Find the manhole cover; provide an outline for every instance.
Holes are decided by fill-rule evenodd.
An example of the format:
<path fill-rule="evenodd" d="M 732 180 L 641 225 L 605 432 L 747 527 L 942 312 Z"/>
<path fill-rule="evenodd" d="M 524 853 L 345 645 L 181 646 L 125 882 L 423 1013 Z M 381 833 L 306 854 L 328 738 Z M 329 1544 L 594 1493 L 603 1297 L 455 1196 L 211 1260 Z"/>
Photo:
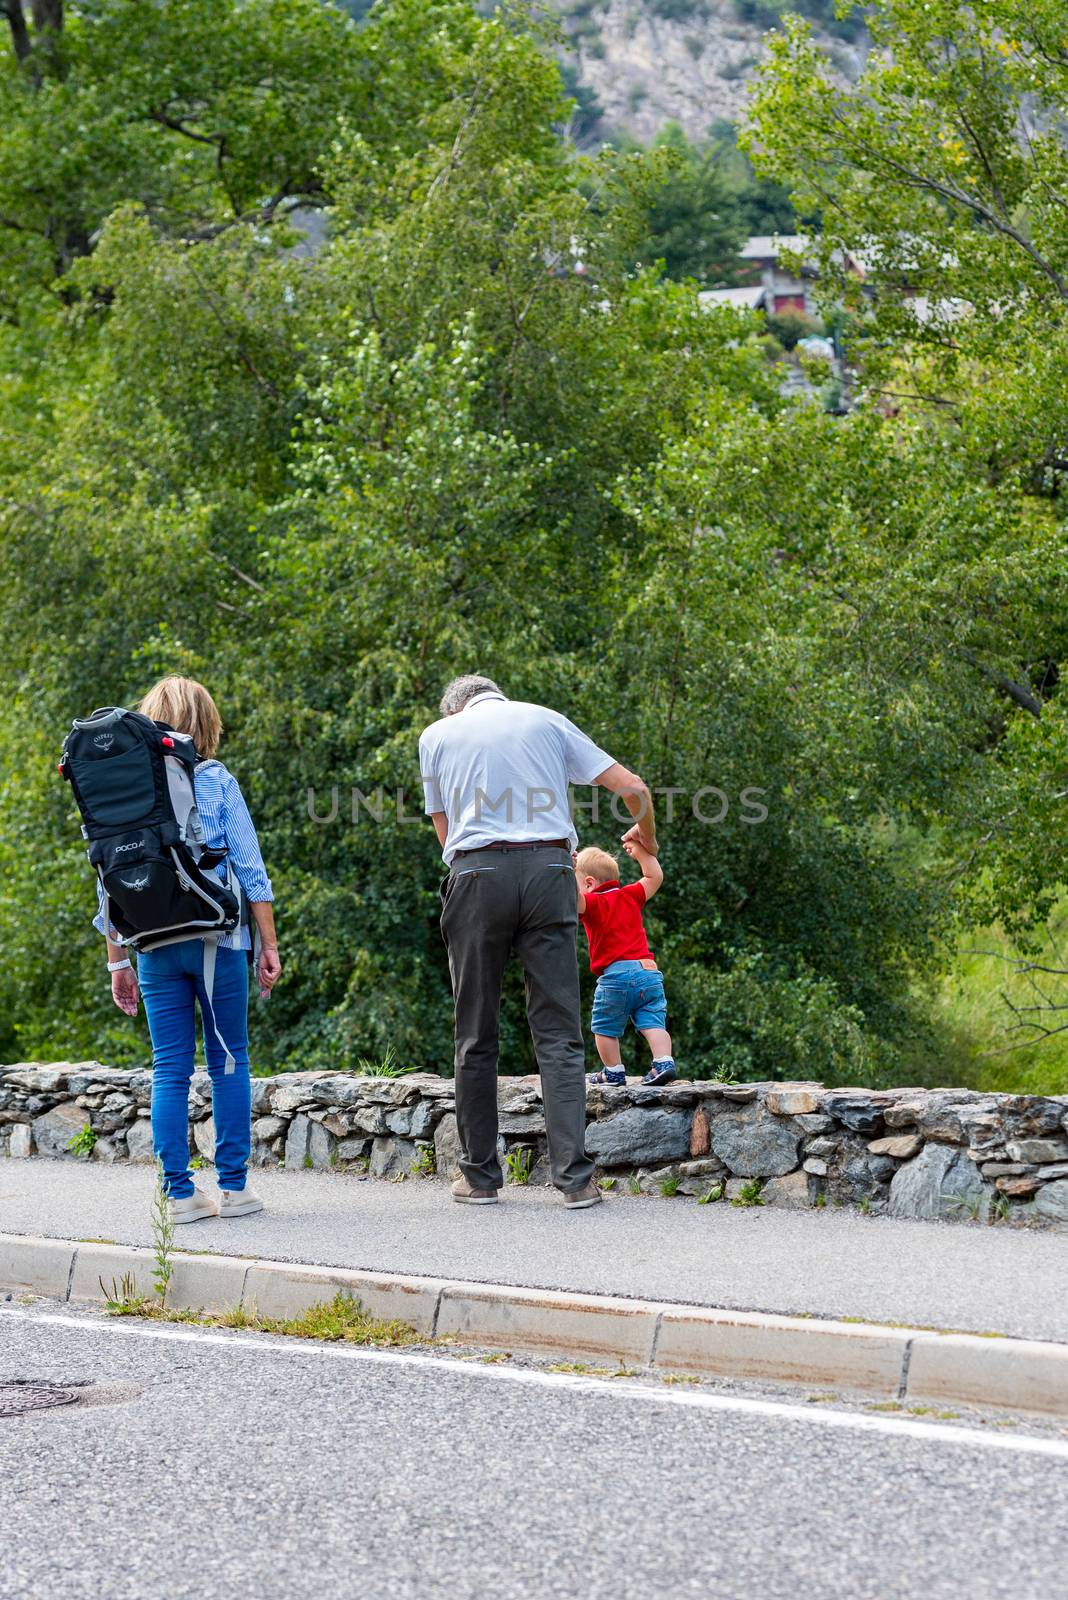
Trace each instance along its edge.
<path fill-rule="evenodd" d="M 0 1382 L 0 1418 L 21 1415 L 32 1411 L 63 1406 L 74 1402 L 80 1397 L 76 1389 L 33 1380 Z"/>

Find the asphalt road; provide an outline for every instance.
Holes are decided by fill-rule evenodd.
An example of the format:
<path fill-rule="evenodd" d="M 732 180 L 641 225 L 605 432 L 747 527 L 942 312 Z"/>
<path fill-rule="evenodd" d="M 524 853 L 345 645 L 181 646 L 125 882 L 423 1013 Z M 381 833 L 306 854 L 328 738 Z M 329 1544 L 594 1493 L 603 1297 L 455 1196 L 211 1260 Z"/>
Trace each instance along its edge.
<path fill-rule="evenodd" d="M 980 1224 L 912 1222 L 830 1209 L 806 1212 L 710 1205 L 683 1198 L 613 1196 L 592 1210 L 568 1214 L 553 1190 L 509 1187 L 497 1208 L 458 1207 L 438 1180 L 386 1183 L 342 1173 L 257 1171 L 251 1179 L 270 1207 L 264 1215 L 198 1223 L 178 1230 L 178 1247 L 279 1259 L 790 1313 L 854 1317 L 1068 1342 L 1068 1244 L 1063 1233 L 1001 1229 Z M 148 1208 L 154 1179 L 150 1168 L 35 1160 L 0 1162 L 0 1231 L 149 1244 Z M 214 1176 L 204 1170 L 197 1181 L 210 1192 Z"/>
<path fill-rule="evenodd" d="M 1063 1510 L 1068 1484 L 1068 1440 L 941 1430 L 887 1418 L 797 1414 L 796 1408 L 571 1378 L 465 1366 L 433 1357 L 322 1350 L 297 1342 L 71 1317 L 50 1322 L 31 1310 L 0 1312 L 0 1383 L 19 1377 L 100 1384 L 102 1402 L 0 1419 L 0 1597 L 173 1600 L 223 1593 L 263 1600 L 308 1596 L 482 1600 L 488 1595 L 594 1600 L 672 1600 L 681 1596 L 783 1600 L 806 1594 L 857 1600 L 1035 1599 L 1063 1591 Z"/>

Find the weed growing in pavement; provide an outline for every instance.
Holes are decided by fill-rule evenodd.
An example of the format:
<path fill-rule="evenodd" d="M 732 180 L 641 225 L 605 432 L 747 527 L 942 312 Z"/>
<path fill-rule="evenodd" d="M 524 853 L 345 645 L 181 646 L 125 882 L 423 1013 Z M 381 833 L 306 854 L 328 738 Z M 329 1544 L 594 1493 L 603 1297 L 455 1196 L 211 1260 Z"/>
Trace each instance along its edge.
<path fill-rule="evenodd" d="M 895 1400 L 893 1401 L 886 1401 L 869 1403 L 865 1409 L 875 1412 L 891 1412 L 895 1413 L 903 1411 L 905 1409 L 901 1402 Z"/>
<path fill-rule="evenodd" d="M 533 1167 L 533 1152 L 529 1147 L 518 1146 L 505 1154 L 504 1165 L 511 1183 L 523 1186 L 528 1185 Z"/>
<path fill-rule="evenodd" d="M 510 1352 L 498 1352 L 483 1355 L 478 1358 L 482 1364 L 497 1364 L 511 1360 L 512 1356 Z"/>
<path fill-rule="evenodd" d="M 988 1216 L 989 1225 L 994 1225 L 1008 1221 L 1011 1208 L 1009 1200 L 1006 1195 L 999 1193 L 992 1199 Z"/>
<path fill-rule="evenodd" d="M 839 1398 L 838 1392 L 815 1392 L 804 1396 L 805 1403 L 812 1404 L 824 1404 L 836 1402 Z"/>
<path fill-rule="evenodd" d="M 814 1203 L 816 1209 L 822 1209 L 826 1207 L 827 1199 L 826 1193 L 822 1190 L 817 1193 Z"/>
<path fill-rule="evenodd" d="M 203 1326 L 248 1330 L 328 1342 L 344 1342 L 377 1347 L 399 1347 L 419 1342 L 419 1336 L 413 1326 L 398 1320 L 386 1321 L 373 1318 L 357 1299 L 340 1291 L 331 1301 L 316 1303 L 299 1315 L 291 1318 L 262 1317 L 254 1306 L 238 1305 L 223 1313 L 169 1310 L 148 1297 L 138 1295 L 131 1275 L 127 1274 L 120 1282 L 107 1288 L 102 1284 L 106 1299 L 106 1309 L 111 1315 L 139 1316 L 158 1321 L 192 1323 Z"/>
<path fill-rule="evenodd" d="M 639 1195 L 641 1192 L 640 1184 L 636 1175 L 632 1175 L 628 1181 L 628 1192 L 632 1195 Z"/>
<path fill-rule="evenodd" d="M 414 1066 L 407 1066 L 400 1063 L 395 1047 L 390 1043 L 380 1058 L 359 1058 L 357 1064 L 358 1072 L 363 1075 L 390 1078 L 395 1078 L 417 1070 Z"/>
<path fill-rule="evenodd" d="M 149 1297 L 138 1292 L 133 1274 L 127 1272 L 118 1280 L 113 1279 L 107 1285 L 102 1278 L 98 1279 L 105 1302 L 105 1310 L 109 1315 L 151 1316 L 155 1308 Z"/>
<path fill-rule="evenodd" d="M 199 1154 L 192 1156 L 189 1164 L 192 1171 L 199 1171 L 204 1169 L 207 1164 L 203 1156 Z"/>
<path fill-rule="evenodd" d="M 862 1214 L 867 1215 L 871 1213 L 871 1203 L 869 1195 L 863 1195 L 858 1203 L 858 1209 Z"/>
<path fill-rule="evenodd" d="M 67 1144 L 67 1149 L 76 1156 L 90 1157 L 98 1139 L 98 1135 L 87 1122 L 76 1131 Z"/>
<path fill-rule="evenodd" d="M 433 1176 L 436 1172 L 436 1153 L 433 1144 L 426 1144 L 420 1148 L 418 1154 L 412 1163 L 411 1170 L 412 1174 L 425 1177 Z"/>
<path fill-rule="evenodd" d="M 661 1381 L 665 1384 L 672 1385 L 681 1384 L 694 1385 L 698 1384 L 702 1381 L 700 1377 L 696 1375 L 684 1374 L 663 1374 Z"/>
<path fill-rule="evenodd" d="M 315 1304 L 300 1315 L 292 1318 L 257 1318 L 253 1326 L 261 1331 L 325 1341 L 341 1341 L 366 1345 L 400 1346 L 416 1342 L 418 1336 L 413 1326 L 398 1320 L 385 1321 L 373 1318 L 351 1294 L 340 1292 L 330 1301 Z"/>
<path fill-rule="evenodd" d="M 213 1320 L 220 1326 L 236 1330 L 250 1329 L 255 1330 L 259 1327 L 258 1314 L 255 1304 L 246 1305 L 240 1303 L 220 1314 Z"/>
<path fill-rule="evenodd" d="M 720 1065 L 711 1075 L 711 1081 L 717 1082 L 726 1085 L 735 1085 L 738 1081 L 733 1072 L 727 1065 Z"/>
<path fill-rule="evenodd" d="M 658 1189 L 662 1197 L 675 1197 L 678 1193 L 679 1189 L 680 1179 L 677 1174 L 670 1174 L 659 1182 Z"/>
<path fill-rule="evenodd" d="M 605 1192 L 609 1192 L 615 1189 L 617 1184 L 617 1179 L 614 1177 L 602 1177 L 597 1181 L 599 1189 Z"/>
<path fill-rule="evenodd" d="M 723 1183 L 713 1185 L 705 1194 L 698 1197 L 698 1205 L 708 1205 L 718 1202 L 722 1198 L 724 1191 L 724 1187 Z"/>
<path fill-rule="evenodd" d="M 310 1154 L 306 1153 L 303 1158 L 302 1165 L 306 1170 L 313 1170 L 313 1161 Z"/>
<path fill-rule="evenodd" d="M 762 1206 L 764 1202 L 761 1196 L 762 1183 L 760 1179 L 754 1178 L 743 1184 L 738 1194 L 731 1199 L 732 1206 L 742 1208 L 756 1206 Z"/>
<path fill-rule="evenodd" d="M 174 1224 L 164 1184 L 164 1172 L 161 1159 L 157 1156 L 156 1167 L 156 1185 L 150 1212 L 150 1224 L 153 1240 L 155 1261 L 154 1284 L 161 1308 L 165 1307 L 166 1297 L 173 1271 Z"/>

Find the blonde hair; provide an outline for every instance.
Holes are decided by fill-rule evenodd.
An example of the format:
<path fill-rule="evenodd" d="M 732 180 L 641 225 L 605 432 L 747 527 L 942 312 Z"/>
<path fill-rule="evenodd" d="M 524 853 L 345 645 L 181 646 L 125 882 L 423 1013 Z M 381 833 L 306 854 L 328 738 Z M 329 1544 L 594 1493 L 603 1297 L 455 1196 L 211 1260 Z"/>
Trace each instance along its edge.
<path fill-rule="evenodd" d="M 215 755 L 222 732 L 221 718 L 213 698 L 204 686 L 195 680 L 180 676 L 168 676 L 158 681 L 142 699 L 138 709 L 150 718 L 167 723 L 177 731 L 191 736 L 200 759 L 207 759 Z"/>
<path fill-rule="evenodd" d="M 587 847 L 579 852 L 576 859 L 576 869 L 581 875 L 594 877 L 599 883 L 619 879 L 620 871 L 617 860 L 607 852 L 597 847 Z"/>

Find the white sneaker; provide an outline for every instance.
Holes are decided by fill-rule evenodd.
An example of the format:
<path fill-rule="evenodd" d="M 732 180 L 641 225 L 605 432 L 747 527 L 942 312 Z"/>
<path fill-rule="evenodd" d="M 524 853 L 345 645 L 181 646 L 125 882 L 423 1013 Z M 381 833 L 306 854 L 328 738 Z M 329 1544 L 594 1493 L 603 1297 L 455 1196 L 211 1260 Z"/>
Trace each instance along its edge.
<path fill-rule="evenodd" d="M 168 1200 L 168 1207 L 172 1222 L 175 1226 L 217 1216 L 217 1210 L 212 1200 L 196 1188 L 191 1196 Z"/>
<path fill-rule="evenodd" d="M 246 1187 L 243 1191 L 232 1191 L 220 1190 L 220 1200 L 218 1215 L 223 1218 L 249 1215 L 264 1210 L 263 1202 L 255 1193 Z"/>

